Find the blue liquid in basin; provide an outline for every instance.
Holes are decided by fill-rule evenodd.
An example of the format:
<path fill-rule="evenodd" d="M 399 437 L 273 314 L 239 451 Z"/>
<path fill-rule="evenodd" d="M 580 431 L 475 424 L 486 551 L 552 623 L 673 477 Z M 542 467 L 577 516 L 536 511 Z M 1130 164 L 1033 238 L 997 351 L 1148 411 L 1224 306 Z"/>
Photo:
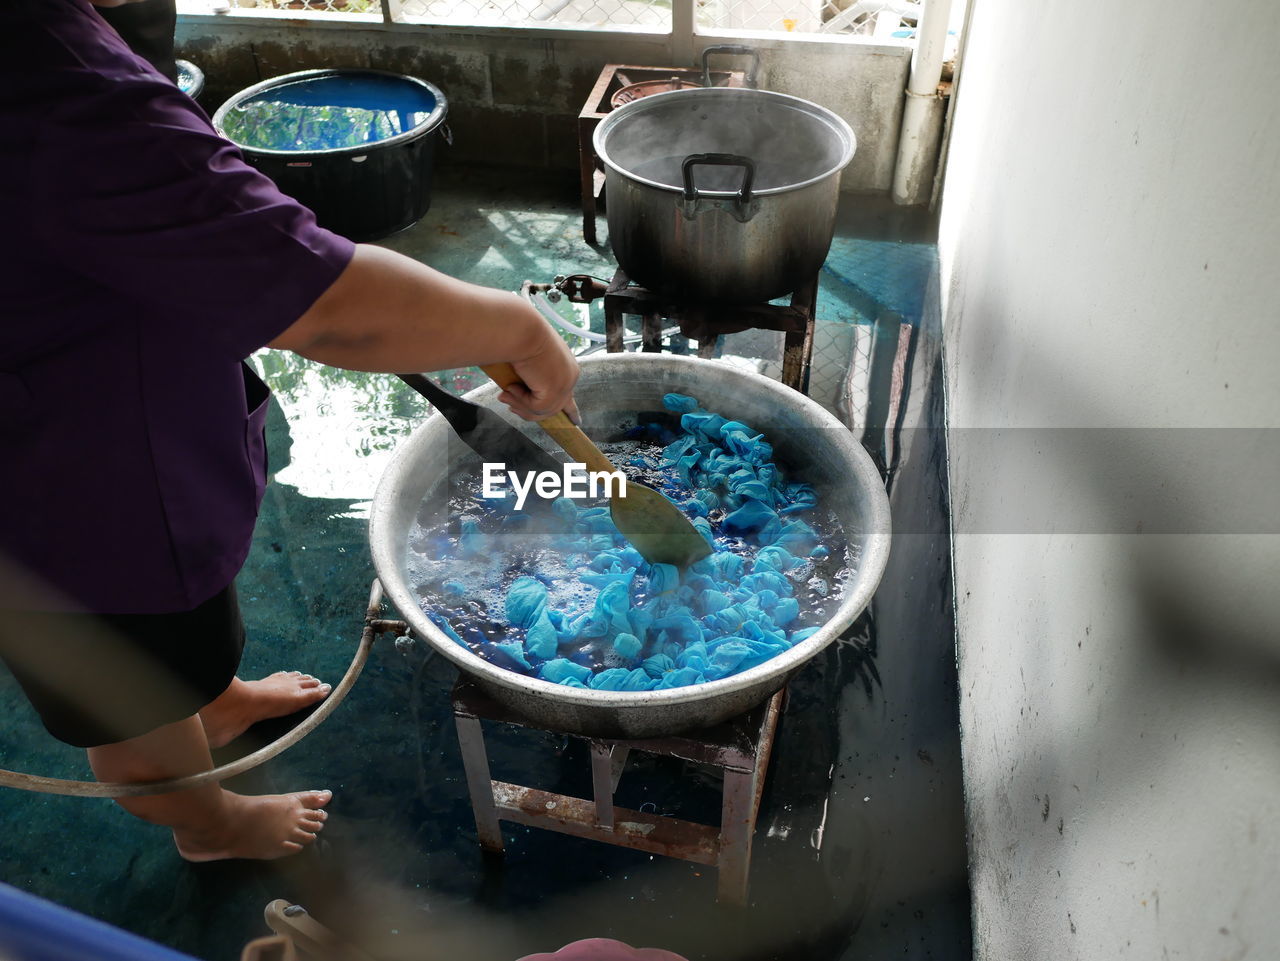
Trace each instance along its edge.
<path fill-rule="evenodd" d="M 437 109 L 436 97 L 427 89 L 405 78 L 375 74 L 341 74 L 298 80 L 263 90 L 230 108 L 220 122 L 225 134 L 240 146 L 269 150 L 308 152 L 373 145 L 421 127 Z"/>
<path fill-rule="evenodd" d="M 190 62 L 182 60 L 176 60 L 177 74 L 177 85 L 182 92 L 194 98 L 199 95 L 203 87 L 204 81 L 202 72 Z"/>

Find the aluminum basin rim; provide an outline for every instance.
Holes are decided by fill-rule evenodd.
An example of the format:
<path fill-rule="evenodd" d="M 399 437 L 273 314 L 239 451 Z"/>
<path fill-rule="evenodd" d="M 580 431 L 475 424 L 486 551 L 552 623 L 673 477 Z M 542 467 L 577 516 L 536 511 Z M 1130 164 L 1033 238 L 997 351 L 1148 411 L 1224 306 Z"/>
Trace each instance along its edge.
<path fill-rule="evenodd" d="M 410 142 L 435 131 L 445 120 L 448 104 L 445 94 L 433 83 L 414 76 L 383 70 L 359 68 L 322 68 L 287 74 L 265 80 L 239 91 L 221 105 L 211 118 L 211 122 L 218 134 L 231 142 L 246 155 L 301 159 L 311 157 L 361 156 L 388 147 Z M 230 110 L 264 91 L 298 82 L 327 76 L 366 75 L 372 74 L 404 80 L 425 88 L 435 99 L 436 105 L 423 122 L 411 129 L 382 140 L 354 146 L 297 150 L 286 150 L 249 146 L 236 141 L 226 133 L 222 126 L 224 118 Z"/>
<path fill-rule="evenodd" d="M 828 108 L 801 98 L 772 91 L 743 88 L 721 88 L 717 87 L 668 91 L 639 98 L 611 111 L 592 134 L 593 148 L 597 156 L 606 167 L 630 181 L 678 196 L 683 196 L 683 187 L 655 181 L 638 175 L 626 169 L 611 158 L 604 142 L 611 129 L 642 110 L 660 108 L 666 98 L 714 95 L 713 99 L 724 100 L 726 95 L 765 98 L 785 102 L 830 129 L 842 143 L 842 154 L 838 162 L 829 169 L 807 180 L 776 187 L 752 189 L 752 197 L 776 195 L 799 190 L 823 181 L 839 173 L 851 162 L 856 150 L 856 136 L 847 122 Z M 710 199 L 729 199 L 737 197 L 738 191 L 700 190 L 699 196 Z"/>
<path fill-rule="evenodd" d="M 390 484 L 409 448 L 403 443 L 379 482 L 370 519 L 369 537 L 373 559 L 387 597 L 419 637 L 426 635 L 436 650 L 465 671 L 489 683 L 529 696 L 551 698 L 562 704 L 597 710 L 650 708 L 700 702 L 722 694 L 768 684 L 775 679 L 779 688 L 788 676 L 836 639 L 868 605 L 886 568 L 891 538 L 891 513 L 881 479 L 872 462 L 842 423 L 813 402 L 768 378 L 750 371 L 736 371 L 747 387 L 791 394 L 806 401 L 817 427 L 839 430 L 840 445 L 852 451 L 858 488 L 880 493 L 868 506 L 869 524 L 857 570 L 873 571 L 875 575 L 858 579 L 856 590 L 842 599 L 838 608 L 814 634 L 797 645 L 751 669 L 719 680 L 659 691 L 617 692 L 570 687 L 509 671 L 491 663 L 459 645 L 435 625 L 418 604 L 408 586 L 402 557 L 389 556 L 388 542 L 399 542 L 380 531 L 378 505 L 385 503 L 384 485 Z M 582 365 L 601 363 L 647 364 L 653 362 L 642 355 L 618 354 L 581 358 Z M 493 407 L 499 388 L 488 383 L 465 394 L 470 402 Z M 715 362 L 663 354 L 661 362 L 690 367 L 693 375 L 701 365 Z M 441 415 L 433 413 L 417 430 L 436 422 L 441 430 L 448 429 Z M 381 575 L 384 570 L 401 572 L 401 576 L 391 581 Z"/>

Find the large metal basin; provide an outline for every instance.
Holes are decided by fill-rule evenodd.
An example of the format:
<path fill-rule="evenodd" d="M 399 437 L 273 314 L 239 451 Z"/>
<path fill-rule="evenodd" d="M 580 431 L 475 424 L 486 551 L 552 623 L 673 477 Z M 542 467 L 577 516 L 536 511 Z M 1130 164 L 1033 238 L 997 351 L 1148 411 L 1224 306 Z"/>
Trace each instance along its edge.
<path fill-rule="evenodd" d="M 659 354 L 617 354 L 584 359 L 577 394 L 587 432 L 602 440 L 638 411 L 659 411 L 663 394 L 674 391 L 696 396 L 704 407 L 741 420 L 765 434 L 782 462 L 815 486 L 822 503 L 837 512 L 858 562 L 832 617 L 816 634 L 775 658 L 736 676 L 692 687 L 650 692 L 613 692 L 568 688 L 507 671 L 475 656 L 445 636 L 422 611 L 407 572 L 408 533 L 425 499 L 446 497 L 451 457 L 457 466 L 459 447 L 442 418 L 434 414 L 403 442 L 377 488 L 369 524 L 372 558 L 387 596 L 416 634 L 474 679 L 492 698 L 550 729 L 603 737 L 650 737 L 710 726 L 750 709 L 782 686 L 790 675 L 837 637 L 866 608 L 886 565 L 890 539 L 890 513 L 886 495 L 874 463 L 843 425 L 808 398 L 771 380 L 711 361 Z M 497 389 L 490 384 L 469 393 L 468 398 L 514 418 L 496 401 Z"/>
<path fill-rule="evenodd" d="M 818 273 L 833 238 L 840 174 L 855 154 L 855 136 L 846 122 L 828 109 L 796 97 L 764 90 L 708 88 L 658 94 L 634 101 L 610 113 L 596 128 L 592 144 L 604 167 L 610 243 L 620 265 L 633 280 L 647 288 L 687 302 L 754 304 L 791 292 Z"/>

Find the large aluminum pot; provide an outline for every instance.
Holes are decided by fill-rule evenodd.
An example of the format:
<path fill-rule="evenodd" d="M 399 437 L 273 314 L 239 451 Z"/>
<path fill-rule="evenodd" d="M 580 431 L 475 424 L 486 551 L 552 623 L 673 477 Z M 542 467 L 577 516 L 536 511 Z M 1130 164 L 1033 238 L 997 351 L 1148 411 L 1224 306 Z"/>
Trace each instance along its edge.
<path fill-rule="evenodd" d="M 770 91 L 732 88 L 708 88 L 659 94 L 636 100 L 610 113 L 597 127 L 592 143 L 605 169 L 609 236 L 618 263 L 634 281 L 649 289 L 690 302 L 759 304 L 791 291 L 816 274 L 825 259 L 833 236 L 840 173 L 853 157 L 856 138 L 846 122 L 830 110 L 802 99 Z"/>
<path fill-rule="evenodd" d="M 890 538 L 890 511 L 880 476 L 868 455 L 843 425 L 806 397 L 771 380 L 712 361 L 660 354 L 615 354 L 584 359 L 577 394 L 587 433 L 604 440 L 639 411 L 659 411 L 663 394 L 673 391 L 694 395 L 707 408 L 741 420 L 766 434 L 784 465 L 789 464 L 817 489 L 822 502 L 838 514 L 857 562 L 833 614 L 817 633 L 764 664 L 729 678 L 690 687 L 648 692 L 616 692 L 570 688 L 509 672 L 472 654 L 445 635 L 420 609 L 418 593 L 408 577 L 408 535 L 425 500 L 446 498 L 451 460 L 476 468 L 474 454 L 466 462 L 439 414 L 429 417 L 398 449 L 375 493 L 369 530 L 374 565 L 388 597 L 416 634 L 471 677 L 495 700 L 550 729 L 602 737 L 649 737 L 709 726 L 752 708 L 780 688 L 791 674 L 835 639 L 867 605 L 886 565 Z M 536 429 L 517 421 L 496 400 L 498 389 L 490 384 L 467 394 L 471 400 L 491 408 L 536 435 Z"/>

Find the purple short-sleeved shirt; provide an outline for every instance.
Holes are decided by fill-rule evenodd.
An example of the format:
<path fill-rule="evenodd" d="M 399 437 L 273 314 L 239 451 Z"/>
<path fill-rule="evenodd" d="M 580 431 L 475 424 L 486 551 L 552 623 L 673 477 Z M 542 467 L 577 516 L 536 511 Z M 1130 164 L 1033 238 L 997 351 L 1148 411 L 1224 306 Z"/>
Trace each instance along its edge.
<path fill-rule="evenodd" d="M 265 480 L 262 427 L 268 393 L 242 360 L 291 326 L 343 271 L 353 253 L 353 244 L 317 226 L 309 213 L 245 163 L 236 148 L 217 136 L 201 109 L 129 50 L 85 0 L 6 0 L 0 46 L 0 551 L 89 610 L 113 613 L 154 613 L 191 609 L 229 584 L 245 559 Z"/>

